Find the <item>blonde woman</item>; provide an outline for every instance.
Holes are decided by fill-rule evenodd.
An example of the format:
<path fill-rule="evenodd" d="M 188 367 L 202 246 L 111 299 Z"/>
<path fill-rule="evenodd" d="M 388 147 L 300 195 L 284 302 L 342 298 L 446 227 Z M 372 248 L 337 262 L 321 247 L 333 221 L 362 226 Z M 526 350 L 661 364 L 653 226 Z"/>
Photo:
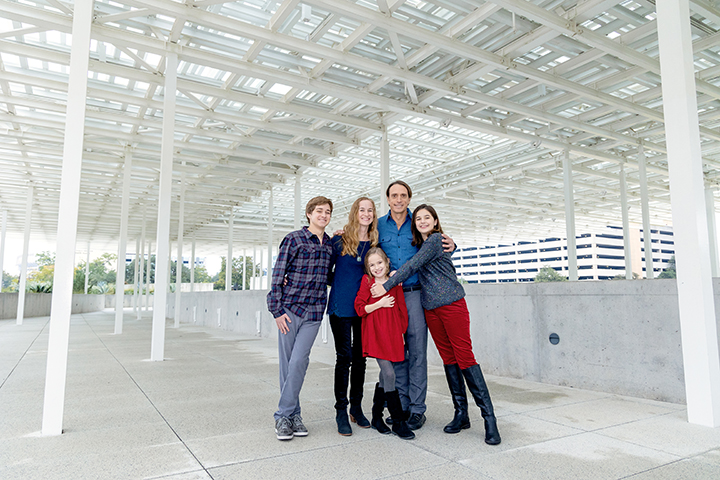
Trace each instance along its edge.
<path fill-rule="evenodd" d="M 370 423 L 363 413 L 362 409 L 363 387 L 365 378 L 366 360 L 363 356 L 361 334 L 362 321 L 355 311 L 354 303 L 364 272 L 364 263 L 367 252 L 378 243 L 377 219 L 374 202 L 370 198 L 360 197 L 354 202 L 350 210 L 348 222 L 344 227 L 341 235 L 336 235 L 331 239 L 332 249 L 330 282 L 331 288 L 327 309 L 333 334 L 336 351 L 336 362 L 334 376 L 334 384 L 336 419 L 339 434 L 345 436 L 352 435 L 350 420 L 362 428 L 370 428 Z M 348 383 L 350 387 L 350 394 L 348 402 Z M 347 411 L 348 404 L 350 418 Z"/>

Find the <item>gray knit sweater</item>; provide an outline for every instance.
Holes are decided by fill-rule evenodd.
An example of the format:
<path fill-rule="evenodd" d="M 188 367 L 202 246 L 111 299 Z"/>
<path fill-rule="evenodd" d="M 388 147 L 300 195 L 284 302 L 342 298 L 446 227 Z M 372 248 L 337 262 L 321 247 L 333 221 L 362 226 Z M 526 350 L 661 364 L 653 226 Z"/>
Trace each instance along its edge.
<path fill-rule="evenodd" d="M 390 277 L 383 285 L 386 291 L 399 284 L 418 271 L 422 291 L 421 300 L 423 308 L 429 310 L 448 305 L 465 297 L 465 291 L 457 279 L 455 269 L 451 259 L 451 253 L 443 252 L 442 237 L 441 233 L 432 233 L 422 245 L 419 251 Z"/>

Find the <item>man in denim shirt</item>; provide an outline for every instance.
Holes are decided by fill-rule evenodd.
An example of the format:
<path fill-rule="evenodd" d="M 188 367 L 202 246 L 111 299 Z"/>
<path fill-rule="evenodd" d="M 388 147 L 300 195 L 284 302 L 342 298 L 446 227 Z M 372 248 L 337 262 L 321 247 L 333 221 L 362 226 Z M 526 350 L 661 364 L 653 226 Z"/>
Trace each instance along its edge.
<path fill-rule="evenodd" d="M 421 301 L 421 288 L 417 273 L 403 282 L 403 289 L 407 306 L 409 322 L 405 337 L 406 349 L 406 360 L 395 365 L 396 387 L 400 395 L 403 407 L 408 416 L 408 424 L 412 430 L 420 429 L 425 422 L 427 383 L 427 346 L 428 332 Z M 413 192 L 407 183 L 397 180 L 390 184 L 386 191 L 387 200 L 390 208 L 389 213 L 378 220 L 379 242 L 391 262 L 392 271 L 399 268 L 417 253 L 418 249 L 412 245 L 412 234 L 411 227 L 412 215 L 408 208 Z M 454 241 L 444 235 L 443 244 L 445 251 L 452 252 L 455 248 Z"/>
<path fill-rule="evenodd" d="M 309 226 L 290 233 L 282 240 L 273 272 L 270 291 L 267 296 L 268 309 L 275 319 L 279 332 L 278 337 L 280 398 L 277 410 L 274 415 L 276 436 L 281 441 L 309 435 L 302 421 L 299 397 L 309 363 L 309 355 L 318 332 L 326 305 L 328 271 L 332 252 L 330 238 L 324 231 L 331 218 L 333 203 L 325 197 L 315 197 L 308 202 L 306 210 Z"/>

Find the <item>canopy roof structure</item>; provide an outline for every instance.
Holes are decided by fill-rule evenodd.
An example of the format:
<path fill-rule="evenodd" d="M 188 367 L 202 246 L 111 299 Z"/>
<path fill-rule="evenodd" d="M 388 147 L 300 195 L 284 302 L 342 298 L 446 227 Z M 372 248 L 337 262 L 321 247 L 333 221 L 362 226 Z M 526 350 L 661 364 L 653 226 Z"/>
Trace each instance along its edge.
<path fill-rule="evenodd" d="M 97 0 L 92 30 L 78 240 L 115 244 L 120 224 L 123 161 L 126 153 L 133 153 L 129 237 L 139 236 L 145 211 L 150 233 L 156 221 L 166 53 L 179 55 L 173 177 L 174 203 L 179 199 L 181 173 L 186 180 L 184 234 L 221 253 L 227 241 L 227 221 L 231 207 L 241 233 L 234 242 L 248 246 L 267 242 L 268 197 L 273 190 L 275 239 L 294 227 L 294 180 L 300 177 L 303 203 L 315 195 L 326 195 L 336 203 L 334 225 L 342 226 L 350 203 L 361 194 L 380 200 L 380 165 L 383 131 L 390 142 L 390 179 L 404 179 L 414 188 L 413 204 L 429 202 L 441 211 L 443 225 L 460 243 L 485 244 L 564 235 L 565 219 L 562 158 L 571 157 L 577 230 L 621 224 L 620 171 L 627 174 L 630 222 L 641 223 L 639 162 L 645 155 L 651 223 L 668 224 L 671 218 L 655 6 L 653 0 L 498 0 L 491 2 L 468 0 L 242 0 Z M 68 80 L 73 3 L 59 0 L 0 0 L 0 210 L 7 210 L 9 231 L 23 229 L 27 186 L 34 184 L 33 231 L 52 239 L 56 233 Z M 705 0 L 690 1 L 701 138 L 706 185 L 716 185 L 720 176 L 720 8 Z M 177 233 L 178 207 L 174 206 L 170 230 Z"/>

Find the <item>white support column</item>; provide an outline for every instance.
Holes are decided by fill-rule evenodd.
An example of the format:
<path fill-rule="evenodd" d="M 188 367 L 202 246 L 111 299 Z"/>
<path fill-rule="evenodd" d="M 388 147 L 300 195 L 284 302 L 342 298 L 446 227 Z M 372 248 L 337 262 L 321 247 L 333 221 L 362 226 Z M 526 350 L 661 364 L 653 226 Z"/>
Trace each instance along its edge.
<path fill-rule="evenodd" d="M 259 289 L 264 289 L 264 282 L 263 282 L 265 277 L 263 273 L 264 267 L 266 264 L 264 260 L 266 259 L 265 255 L 265 251 L 263 247 L 259 249 L 260 253 L 260 268 L 261 270 L 259 274 Z"/>
<path fill-rule="evenodd" d="M 0 292 L 2 289 L 4 263 L 5 245 L 6 240 L 7 220 L 7 212 L 5 209 L 2 213 L 2 223 L 0 237 Z"/>
<path fill-rule="evenodd" d="M 233 240 L 234 226 L 234 211 L 232 207 L 229 213 L 228 224 L 228 245 L 226 262 L 225 283 L 225 291 L 230 291 L 232 288 L 233 250 L 233 246 L 234 238 Z"/>
<path fill-rule="evenodd" d="M 130 148 L 126 147 L 124 160 L 123 187 L 121 205 L 121 219 L 117 258 L 116 281 L 116 297 L 115 320 L 114 334 L 121 334 L 123 329 L 124 288 L 127 252 L 127 238 L 129 207 L 129 200 L 131 179 L 132 157 L 132 152 Z"/>
<path fill-rule="evenodd" d="M 136 237 L 135 258 L 134 266 L 133 295 L 133 311 L 136 315 L 138 311 L 139 287 L 139 272 L 140 250 L 140 239 Z"/>
<path fill-rule="evenodd" d="M 250 280 L 251 289 L 258 289 L 257 282 L 256 277 L 257 279 L 258 273 L 256 270 L 257 260 L 256 261 L 257 255 L 257 247 L 255 244 L 253 247 L 253 262 L 251 274 L 251 282 Z"/>
<path fill-rule="evenodd" d="M 715 187 L 706 187 L 705 192 L 707 222 L 708 226 L 711 275 L 713 277 L 720 277 L 720 272 L 718 266 L 718 250 L 715 214 L 715 195 L 714 197 Z"/>
<path fill-rule="evenodd" d="M 185 174 L 184 171 L 181 175 L 181 179 L 179 203 L 179 217 L 178 222 L 177 245 L 176 281 L 175 296 L 174 323 L 174 328 L 179 328 L 180 323 L 181 301 L 182 278 L 183 264 L 184 216 L 185 182 Z"/>
<path fill-rule="evenodd" d="M 151 256 L 152 250 L 152 244 L 148 238 L 147 247 L 147 259 L 145 263 L 145 284 L 144 307 L 145 311 L 149 311 L 150 305 L 150 279 L 152 268 Z M 156 259 L 157 262 L 157 256 Z"/>
<path fill-rule="evenodd" d="M 632 265 L 632 257 L 630 237 L 629 216 L 627 193 L 627 185 L 625 165 L 621 163 L 619 177 L 620 185 L 622 218 L 624 251 L 625 271 L 625 275 L 626 279 L 631 280 L 633 279 Z"/>
<path fill-rule="evenodd" d="M 302 220 L 304 216 L 304 207 L 301 200 L 301 194 L 302 176 L 299 172 L 295 178 L 294 203 L 295 208 L 294 215 L 294 229 L 299 230 L 302 224 Z"/>
<path fill-rule="evenodd" d="M 165 331 L 167 293 L 168 289 L 167 275 L 168 267 L 170 212 L 172 188 L 172 178 L 174 147 L 174 135 L 176 102 L 178 57 L 176 53 L 170 51 L 166 56 L 161 149 L 161 162 L 158 207 L 156 261 L 152 332 L 151 361 L 164 361 Z"/>
<path fill-rule="evenodd" d="M 578 277 L 576 239 L 574 205 L 574 194 L 572 178 L 572 166 L 569 151 L 565 150 L 563 157 L 563 167 L 564 189 L 566 230 L 567 242 L 568 272 L 569 281 L 577 281 Z"/>
<path fill-rule="evenodd" d="M 274 207 L 273 205 L 274 195 L 272 186 L 271 185 L 268 206 L 268 253 L 267 264 L 268 280 L 268 284 L 267 288 L 270 288 L 270 283 L 272 276 L 272 261 L 273 257 L 272 253 L 273 243 L 273 223 Z"/>
<path fill-rule="evenodd" d="M 168 267 L 167 271 L 166 280 L 168 287 L 168 289 L 171 282 L 171 270 L 170 266 L 172 262 L 172 251 L 173 243 L 169 239 L 168 244 Z"/>
<path fill-rule="evenodd" d="M 93 0 L 76 0 L 74 4 L 70 63 L 60 192 L 56 255 L 51 306 L 42 430 L 42 435 L 60 435 L 62 431 L 71 309 L 72 301 L 74 262 L 77 231 L 86 103 L 87 77 L 93 4 Z"/>
<path fill-rule="evenodd" d="M 246 251 L 247 250 L 243 249 L 241 259 L 242 257 L 241 266 L 241 283 L 240 290 L 245 290 L 246 267 L 246 263 L 247 259 L 246 255 Z"/>
<path fill-rule="evenodd" d="M 387 204 L 386 193 L 390 180 L 390 155 L 389 140 L 386 126 L 383 125 L 381 145 L 380 174 L 380 193 L 379 204 L 380 216 L 387 214 L 389 210 L 389 205 Z"/>
<path fill-rule="evenodd" d="M 646 279 L 654 279 L 654 267 L 652 247 L 652 231 L 650 223 L 649 204 L 649 195 L 647 183 L 646 158 L 642 144 L 640 144 L 638 154 L 639 178 L 641 190 L 641 201 L 644 245 L 645 253 L 645 259 Z"/>
<path fill-rule="evenodd" d="M 190 291 L 194 293 L 195 281 L 195 275 L 196 243 L 196 239 L 195 234 L 193 231 L 192 240 L 191 250 L 190 271 Z"/>
<path fill-rule="evenodd" d="M 87 242 L 86 257 L 85 271 L 84 286 L 84 294 L 88 294 L 89 280 L 89 275 L 90 253 L 90 245 L 91 247 L 90 241 Z"/>
<path fill-rule="evenodd" d="M 720 363 L 708 240 L 709 236 L 706 216 L 699 128 L 688 0 L 658 0 L 656 4 L 661 67 L 666 139 L 667 148 L 676 261 L 678 297 L 688 417 L 688 422 L 711 427 L 720 427 Z"/>
<path fill-rule="evenodd" d="M 23 250 L 21 262 L 21 268 L 19 280 L 17 314 L 16 324 L 21 326 L 23 322 L 27 280 L 27 269 L 29 250 L 29 244 L 31 229 L 32 209 L 34 194 L 34 185 L 30 184 L 28 188 L 26 203 L 25 220 L 23 243 Z"/>

